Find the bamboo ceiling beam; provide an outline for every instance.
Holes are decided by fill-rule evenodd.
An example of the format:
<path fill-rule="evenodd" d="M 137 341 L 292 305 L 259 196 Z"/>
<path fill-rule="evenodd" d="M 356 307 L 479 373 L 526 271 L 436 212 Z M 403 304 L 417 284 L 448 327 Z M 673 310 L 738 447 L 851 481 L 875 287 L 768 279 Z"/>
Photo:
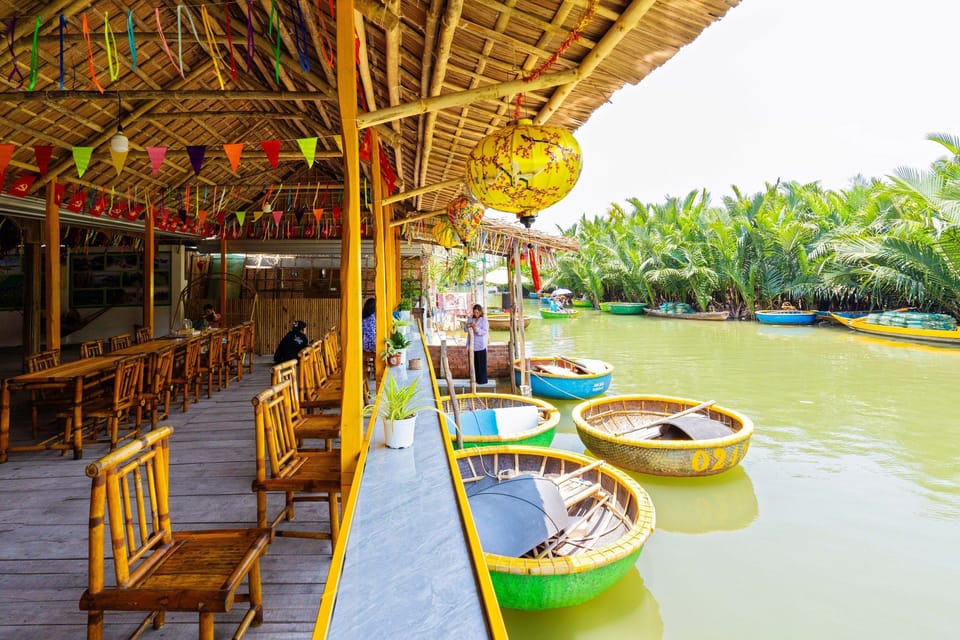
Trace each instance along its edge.
<path fill-rule="evenodd" d="M 443 0 L 431 0 L 425 19 L 424 34 L 421 51 L 419 87 L 420 91 L 418 95 L 425 96 L 429 95 L 431 72 L 434 61 L 433 55 L 439 22 L 440 10 Z M 416 148 L 414 154 L 413 183 L 418 185 L 424 140 L 425 118 L 419 117 L 417 123 L 417 129 Z M 419 199 L 415 204 L 418 209 L 420 205 Z M 399 105 L 390 107 L 396 109 Z"/>
<path fill-rule="evenodd" d="M 395 27 L 385 30 L 385 60 L 388 101 L 390 106 L 397 106 L 400 102 L 400 31 L 399 24 Z M 391 145 L 395 152 L 396 173 L 402 185 L 404 179 L 404 169 L 402 147 L 400 143 Z M 401 125 L 398 120 L 391 123 L 392 132 L 399 140 L 401 136 Z M 400 0 L 388 0 L 386 4 L 388 9 L 398 13 Z M 379 128 L 377 133 L 381 133 Z"/>
<path fill-rule="evenodd" d="M 429 185 L 408 191 L 392 195 L 383 199 L 383 204 L 385 205 L 400 201 L 427 193 L 461 185 L 465 182 L 464 178 L 457 178 L 434 184 Z"/>
<path fill-rule="evenodd" d="M 265 100 L 281 102 L 296 101 L 332 101 L 330 97 L 320 92 L 298 91 L 230 90 L 221 91 L 215 90 L 158 89 L 160 90 L 109 90 L 104 92 L 79 90 L 49 91 L 0 91 L 0 101 L 15 104 L 21 104 L 27 102 L 50 102 L 76 100 L 83 101 L 116 101 L 119 96 L 124 101 L 149 100 L 171 101 L 176 100 L 220 100 L 225 102 L 240 100 Z"/>
<path fill-rule="evenodd" d="M 401 219 L 395 219 L 390 223 L 390 227 L 393 228 L 401 226 L 407 223 L 438 216 L 447 213 L 446 209 L 441 209 L 416 215 L 414 216 Z"/>
<path fill-rule="evenodd" d="M 577 68 L 552 74 L 545 74 L 529 82 L 520 79 L 458 92 L 420 99 L 416 101 L 363 114 L 359 114 L 357 120 L 360 129 L 419 114 L 432 112 L 484 100 L 495 100 L 521 92 L 527 92 L 567 84 L 580 79 L 581 75 Z"/>
<path fill-rule="evenodd" d="M 502 16 L 506 16 L 508 11 L 513 18 L 521 22 L 525 22 L 539 30 L 544 32 L 538 47 L 543 46 L 542 39 L 551 35 L 558 36 L 562 41 L 568 34 L 568 30 L 563 28 L 563 23 L 555 18 L 549 22 L 529 13 L 514 9 L 517 0 L 471 0 L 477 4 L 496 10 Z M 569 14 L 576 3 L 567 1 L 562 4 L 558 13 Z M 592 48 L 596 42 L 582 35 L 577 44 Z"/>
<path fill-rule="evenodd" d="M 617 46 L 640 22 L 651 7 L 655 4 L 656 0 L 634 0 L 614 23 L 593 49 L 584 57 L 579 66 L 580 74 L 576 80 L 558 87 L 553 93 L 547 103 L 537 114 L 533 120 L 537 124 L 544 124 L 557 111 L 583 78 L 588 77 L 608 56 L 614 52 Z"/>
<path fill-rule="evenodd" d="M 232 117 L 243 118 L 262 118 L 267 115 L 270 119 L 284 120 L 304 120 L 309 118 L 307 114 L 297 113 L 286 114 L 280 113 L 268 113 L 261 110 L 254 111 L 250 110 L 238 111 L 202 110 L 198 111 L 166 112 L 154 112 L 138 119 L 142 121 L 154 121 L 166 119 L 180 120 L 189 119 Z M 329 131 L 324 133 L 332 135 Z"/>

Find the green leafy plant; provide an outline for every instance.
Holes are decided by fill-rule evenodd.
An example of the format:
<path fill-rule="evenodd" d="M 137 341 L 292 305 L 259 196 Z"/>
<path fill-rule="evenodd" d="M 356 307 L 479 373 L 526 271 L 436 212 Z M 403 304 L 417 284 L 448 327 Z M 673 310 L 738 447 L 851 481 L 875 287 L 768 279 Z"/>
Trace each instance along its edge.
<path fill-rule="evenodd" d="M 393 347 L 396 352 L 407 348 L 410 346 L 411 342 L 402 332 L 394 330 L 386 341 Z"/>
<path fill-rule="evenodd" d="M 385 347 L 381 354 L 381 359 L 385 361 L 389 359 L 394 356 L 399 356 L 399 350 L 395 348 L 392 342 L 388 338 L 385 342 Z"/>
<path fill-rule="evenodd" d="M 403 299 L 398 303 L 397 308 L 398 311 L 408 311 L 412 310 L 413 306 L 413 302 L 408 299 Z"/>
<path fill-rule="evenodd" d="M 413 417 L 421 411 L 438 411 L 435 407 L 429 404 L 417 404 L 416 400 L 418 379 L 414 378 L 409 385 L 405 386 L 398 384 L 394 376 L 390 375 L 384 385 L 379 407 L 378 415 L 386 421 L 402 420 Z M 363 412 L 366 417 L 372 415 L 376 405 L 366 405 Z"/>

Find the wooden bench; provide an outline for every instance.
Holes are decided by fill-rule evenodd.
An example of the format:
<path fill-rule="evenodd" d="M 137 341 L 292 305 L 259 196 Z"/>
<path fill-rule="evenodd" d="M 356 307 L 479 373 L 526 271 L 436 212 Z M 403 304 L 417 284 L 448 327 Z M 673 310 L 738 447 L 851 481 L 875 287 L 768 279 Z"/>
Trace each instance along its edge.
<path fill-rule="evenodd" d="M 151 622 L 155 630 L 164 625 L 166 611 L 196 611 L 199 615 L 199 639 L 214 639 L 214 614 L 230 611 L 235 602 L 250 602 L 234 638 L 240 638 L 250 626 L 260 626 L 263 615 L 259 558 L 265 553 L 270 537 L 268 530 L 254 528 L 187 531 L 173 531 L 169 509 L 169 440 L 173 427 L 164 426 L 115 450 L 87 467 L 86 473 L 92 480 L 89 525 L 89 586 L 80 599 L 80 609 L 88 612 L 88 640 L 100 640 L 103 635 L 104 611 L 112 610 L 149 612 L 133 636 L 139 636 Z M 108 520 L 116 585 L 105 586 L 105 524 Z M 248 593 L 237 593 L 244 579 L 248 581 Z"/>
<path fill-rule="evenodd" d="M 340 451 L 302 451 L 298 449 L 290 410 L 292 386 L 289 380 L 267 388 L 252 399 L 255 415 L 256 477 L 251 487 L 257 496 L 257 523 L 260 528 L 268 527 L 275 535 L 310 538 L 329 539 L 335 544 L 339 529 Z M 289 530 L 277 529 L 280 522 L 293 520 L 295 502 L 327 502 L 329 509 L 330 532 Z M 267 495 L 272 492 L 284 493 L 285 506 L 275 518 L 269 518 L 267 510 Z"/>

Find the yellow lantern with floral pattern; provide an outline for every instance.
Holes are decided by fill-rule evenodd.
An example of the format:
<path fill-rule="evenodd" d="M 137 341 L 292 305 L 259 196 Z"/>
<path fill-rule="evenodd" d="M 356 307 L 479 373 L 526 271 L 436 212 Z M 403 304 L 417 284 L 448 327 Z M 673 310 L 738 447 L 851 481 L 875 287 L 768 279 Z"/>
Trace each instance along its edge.
<path fill-rule="evenodd" d="M 578 143 L 570 132 L 560 127 L 532 124 L 530 119 L 522 119 L 480 140 L 472 150 L 467 161 L 467 183 L 474 197 L 489 208 L 518 214 L 522 223 L 529 227 L 539 211 L 563 199 L 573 188 L 579 177 L 582 164 L 582 154 Z"/>
<path fill-rule="evenodd" d="M 435 241 L 441 246 L 448 249 L 455 247 L 460 242 L 456 231 L 450 221 L 444 218 L 438 218 L 432 229 L 432 234 Z"/>
<path fill-rule="evenodd" d="M 447 206 L 447 213 L 448 219 L 462 242 L 465 246 L 474 238 L 481 223 L 484 213 L 483 206 L 471 199 L 461 195 L 450 201 Z"/>

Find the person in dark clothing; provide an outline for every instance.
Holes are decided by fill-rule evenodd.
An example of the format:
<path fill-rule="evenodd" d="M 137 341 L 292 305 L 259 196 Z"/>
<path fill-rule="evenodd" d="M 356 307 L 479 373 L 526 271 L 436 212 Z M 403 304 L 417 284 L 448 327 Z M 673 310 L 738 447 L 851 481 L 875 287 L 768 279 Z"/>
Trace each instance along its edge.
<path fill-rule="evenodd" d="M 308 345 L 308 340 L 305 333 L 306 323 L 301 320 L 294 322 L 291 331 L 286 334 L 279 344 L 274 354 L 274 362 L 278 363 L 297 358 L 298 353 Z"/>

